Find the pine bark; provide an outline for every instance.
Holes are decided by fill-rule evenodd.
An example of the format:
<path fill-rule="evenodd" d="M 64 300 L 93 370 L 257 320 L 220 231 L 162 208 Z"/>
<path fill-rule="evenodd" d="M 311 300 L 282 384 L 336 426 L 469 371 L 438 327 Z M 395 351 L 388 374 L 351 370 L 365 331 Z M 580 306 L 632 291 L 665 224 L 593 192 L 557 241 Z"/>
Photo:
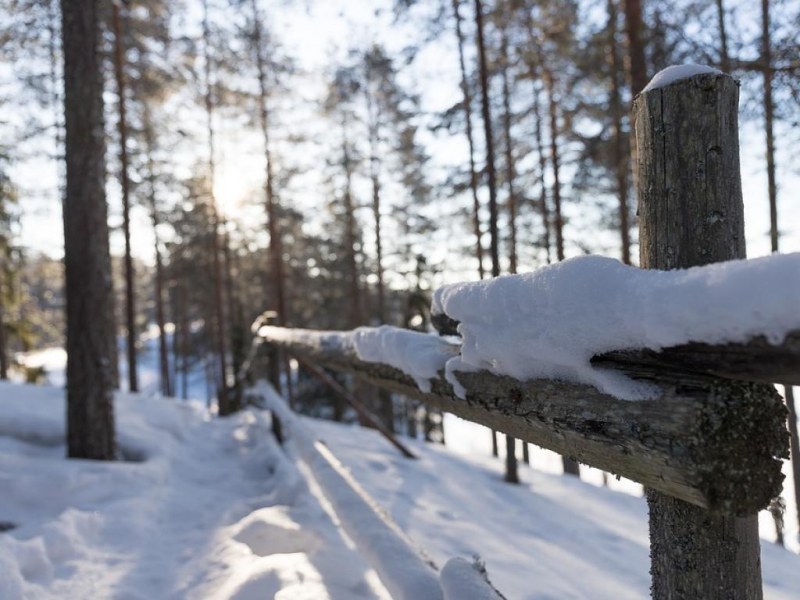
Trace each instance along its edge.
<path fill-rule="evenodd" d="M 489 225 L 490 239 L 491 276 L 496 277 L 500 275 L 497 190 L 494 143 L 492 129 L 492 120 L 490 102 L 489 80 L 483 22 L 483 9 L 481 0 L 475 0 L 476 41 L 479 57 L 479 74 L 481 94 L 481 110 L 484 130 L 486 159 L 485 166 L 489 196 L 489 204 L 490 220 Z"/>
<path fill-rule="evenodd" d="M 5 301 L 6 297 L 5 290 L 5 275 L 7 255 L 5 247 L 8 241 L 0 240 L 0 270 L 0 380 L 8 380 L 8 371 L 7 336 L 5 320 Z"/>
<path fill-rule="evenodd" d="M 770 235 L 772 252 L 778 252 L 779 236 L 777 214 L 777 191 L 775 161 L 774 123 L 773 73 L 772 66 L 772 51 L 771 44 L 769 0 L 761 0 L 762 18 L 761 57 L 763 80 L 763 106 L 765 122 L 765 135 L 767 170 L 770 219 Z"/>
<path fill-rule="evenodd" d="M 765 134 L 770 220 L 770 235 L 772 252 L 778 252 L 780 236 L 778 226 L 777 201 L 776 165 L 775 156 L 773 78 L 774 74 L 772 60 L 770 13 L 769 0 L 762 0 L 761 4 L 762 12 L 762 40 L 761 59 L 764 83 L 763 94 L 763 101 L 765 120 Z M 800 499 L 800 442 L 798 436 L 796 413 L 793 389 L 788 384 L 784 389 L 790 417 L 789 427 L 792 449 L 791 460 L 794 478 L 794 488 L 795 500 Z M 797 517 L 800 524 L 800 503 L 796 503 Z M 776 530 L 778 525 L 776 521 Z"/>
<path fill-rule="evenodd" d="M 475 0 L 476 42 L 478 48 L 479 64 L 479 74 L 481 94 L 481 109 L 484 128 L 486 159 L 486 170 L 489 195 L 489 205 L 490 219 L 489 223 L 491 270 L 492 278 L 500 275 L 497 191 L 494 145 L 490 101 L 489 79 L 485 43 L 482 0 Z M 511 451 L 507 452 L 505 480 L 512 482 L 518 480 L 515 453 L 512 445 Z M 493 454 L 497 456 L 497 435 L 493 430 Z M 507 448 L 509 442 L 507 437 Z"/>
<path fill-rule="evenodd" d="M 716 10 L 717 8 L 718 31 L 720 43 L 720 69 L 726 73 L 730 73 L 731 67 L 728 46 L 728 41 L 727 30 L 725 20 L 725 12 L 723 0 L 715 0 Z"/>
<path fill-rule="evenodd" d="M 204 96 L 207 124 L 209 194 L 210 198 L 213 273 L 214 293 L 214 310 L 215 340 L 218 357 L 218 379 L 216 383 L 219 414 L 224 416 L 234 411 L 229 402 L 227 386 L 227 356 L 225 340 L 225 324 L 222 262 L 220 244 L 220 219 L 214 191 L 215 167 L 215 152 L 213 119 L 214 103 L 211 75 L 210 38 L 208 0 L 204 0 L 203 5 L 204 73 L 206 87 Z"/>
<path fill-rule="evenodd" d="M 478 267 L 479 278 L 483 279 L 485 275 L 484 264 L 484 252 L 482 240 L 482 231 L 480 215 L 480 201 L 478 195 L 478 176 L 475 161 L 475 151 L 474 136 L 472 126 L 472 96 L 465 62 L 464 49 L 465 42 L 462 27 L 462 19 L 460 13 L 460 0 L 452 0 L 452 5 L 455 21 L 455 27 L 459 58 L 459 63 L 465 122 L 465 133 L 467 138 L 469 153 L 470 179 L 470 187 L 473 203 L 473 232 L 475 236 L 475 250 Z"/>
<path fill-rule="evenodd" d="M 366 86 L 365 93 L 368 117 L 369 155 L 369 174 L 372 190 L 372 209 L 375 229 L 376 261 L 375 269 L 376 273 L 377 302 L 376 315 L 379 323 L 385 323 L 385 300 L 382 231 L 382 213 L 380 172 L 381 170 L 380 159 L 378 155 L 378 146 L 380 135 L 380 128 L 379 119 L 371 88 L 371 74 L 369 66 L 367 66 Z"/>
<path fill-rule="evenodd" d="M 738 86 L 731 77 L 724 75 L 699 75 L 643 94 L 636 99 L 634 109 L 639 157 L 637 180 L 640 218 L 640 263 L 643 268 L 674 269 L 745 257 L 744 219 L 739 164 L 738 129 Z M 650 490 L 647 494 L 650 517 L 652 596 L 657 600 L 671 598 L 737 598 L 760 599 L 762 595 L 757 515 L 737 516 L 717 516 L 675 498 Z"/>
<path fill-rule="evenodd" d="M 264 187 L 269 243 L 268 251 L 272 288 L 274 299 L 272 306 L 276 313 L 275 321 L 282 326 L 286 324 L 285 280 L 281 232 L 278 220 L 278 208 L 274 190 L 273 165 L 270 138 L 270 119 L 266 65 L 266 60 L 263 53 L 263 36 L 261 26 L 261 17 L 257 0 L 251 0 L 250 5 L 253 21 L 253 48 L 256 64 L 259 89 L 259 123 L 264 145 L 265 172 Z M 269 361 L 269 378 L 275 390 L 280 390 L 280 372 L 284 369 L 288 383 L 291 378 L 285 362 L 276 349 L 271 355 Z"/>
<path fill-rule="evenodd" d="M 558 261 L 564 260 L 565 256 L 563 233 L 563 220 L 561 202 L 560 163 L 560 154 L 558 142 L 559 135 L 558 118 L 558 106 L 555 94 L 555 84 L 553 74 L 549 68 L 543 67 L 543 78 L 548 98 L 548 109 L 550 141 L 550 159 L 553 177 L 552 192 L 554 214 L 553 215 L 553 227 L 555 235 L 556 257 Z"/>
<path fill-rule="evenodd" d="M 513 274 L 517 273 L 517 227 L 516 222 L 518 206 L 515 186 L 516 174 L 516 169 L 513 149 L 512 128 L 512 121 L 509 76 L 508 72 L 509 66 L 508 37 L 505 29 L 501 33 L 502 38 L 501 42 L 502 84 L 503 122 L 506 177 L 509 238 L 509 272 Z"/>
<path fill-rule="evenodd" d="M 613 146 L 614 174 L 619 205 L 618 211 L 622 262 L 626 264 L 631 264 L 630 248 L 630 231 L 628 197 L 629 186 L 628 175 L 631 167 L 630 162 L 630 153 L 627 147 L 627 138 L 623 130 L 623 110 L 621 96 L 621 79 L 622 69 L 616 44 L 617 20 L 616 0 L 609 0 L 608 5 L 609 53 L 611 89 L 609 106 L 613 122 L 613 131 L 614 141 Z"/>
<path fill-rule="evenodd" d="M 543 228 L 543 244 L 545 248 L 545 257 L 547 265 L 551 263 L 551 235 L 550 214 L 547 197 L 547 190 L 545 174 L 547 169 L 547 162 L 542 133 L 542 119 L 540 102 L 538 89 L 533 89 L 533 111 L 535 130 L 535 139 L 539 168 L 539 184 L 540 188 L 539 201 L 539 208 L 542 220 Z M 532 75 L 536 74 L 532 70 Z"/>
<path fill-rule="evenodd" d="M 642 5 L 641 0 L 624 0 L 625 26 L 628 47 L 627 60 L 632 97 L 636 96 L 647 84 L 647 73 L 644 49 L 643 36 L 644 28 L 642 16 Z"/>
<path fill-rule="evenodd" d="M 348 127 L 347 119 L 343 115 L 342 124 L 342 165 L 345 177 L 345 185 L 342 196 L 345 212 L 345 250 L 348 274 L 350 305 L 350 328 L 355 328 L 363 324 L 363 312 L 357 260 L 356 254 L 357 234 L 357 224 L 355 214 L 355 208 L 352 195 L 352 174 L 353 168 L 347 131 Z"/>
<path fill-rule="evenodd" d="M 188 399 L 189 393 L 189 375 L 191 366 L 190 355 L 191 328 L 189 316 L 186 310 L 179 308 L 180 312 L 179 319 L 181 333 L 180 340 L 180 349 L 182 360 L 182 399 Z M 180 292 L 180 297 L 184 300 L 181 304 L 182 308 L 186 306 L 186 291 L 185 286 L 181 283 L 179 288 Z"/>
<path fill-rule="evenodd" d="M 154 144 L 154 137 L 148 109 L 145 107 L 144 119 L 144 127 L 145 145 L 149 188 L 148 193 L 153 230 L 155 266 L 154 292 L 156 319 L 159 335 L 159 384 L 162 395 L 169 397 L 173 395 L 173 390 L 169 367 L 169 356 L 167 347 L 166 324 L 164 306 L 164 270 L 158 229 L 160 220 L 157 202 L 156 179 L 155 168 L 153 160 Z M 173 336 L 177 336 L 177 331 L 173 331 Z"/>
<path fill-rule="evenodd" d="M 545 250 L 546 263 L 550 264 L 552 259 L 551 254 L 551 219 L 548 204 L 546 179 L 547 161 L 542 132 L 543 122 L 540 99 L 540 93 L 536 83 L 539 78 L 536 65 L 531 57 L 527 61 L 528 74 L 533 88 L 532 112 L 534 120 L 534 131 L 537 156 L 538 156 L 540 193 L 539 198 L 539 208 L 543 225 L 543 243 Z M 537 48 L 537 52 L 532 55 L 538 56 L 540 63 L 544 63 L 541 50 L 538 46 L 537 38 L 534 29 L 533 18 L 530 11 L 526 11 L 525 24 L 529 46 Z"/>
<path fill-rule="evenodd" d="M 555 84 L 553 74 L 549 68 L 543 67 L 543 78 L 548 97 L 548 109 L 550 133 L 550 155 L 553 177 L 553 185 L 552 192 L 554 208 L 554 215 L 553 226 L 555 231 L 556 255 L 558 261 L 564 260 L 565 256 L 563 232 L 563 220 L 561 206 L 560 161 L 560 155 L 558 143 L 559 132 L 558 123 L 558 107 L 555 95 Z M 578 462 L 569 457 L 563 455 L 562 462 L 564 473 L 575 476 L 580 476 L 580 468 Z"/>
<path fill-rule="evenodd" d="M 795 506 L 797 512 L 796 517 L 799 524 L 800 522 L 800 443 L 798 440 L 798 433 L 797 414 L 793 386 L 785 386 L 785 398 L 788 409 L 791 457 L 791 464 L 793 477 Z"/>
<path fill-rule="evenodd" d="M 114 71 L 118 97 L 118 124 L 120 172 L 119 176 L 121 188 L 124 246 L 125 299 L 126 343 L 126 354 L 128 370 L 128 389 L 132 392 L 138 392 L 137 356 L 136 351 L 136 317 L 135 277 L 131 249 L 130 214 L 130 184 L 128 150 L 128 131 L 126 105 L 125 64 L 125 53 L 121 11 L 119 2 L 112 2 L 112 20 L 114 35 Z"/>
<path fill-rule="evenodd" d="M 513 150 L 513 143 L 511 131 L 511 118 L 510 89 L 508 72 L 509 66 L 508 37 L 504 27 L 501 32 L 502 91 L 503 107 L 503 125 L 505 141 L 505 158 L 508 214 L 509 220 L 509 272 L 513 274 L 517 273 L 517 228 L 516 224 L 517 208 L 517 202 L 515 186 L 516 173 Z M 519 483 L 516 453 L 516 440 L 510 436 L 506 436 L 506 466 L 505 481 L 512 483 Z"/>
<path fill-rule="evenodd" d="M 115 341 L 113 298 L 105 190 L 105 137 L 103 123 L 103 86 L 100 15 L 101 2 L 89 0 L 82 2 L 61 0 L 64 65 L 64 88 L 66 160 L 66 183 L 64 211 L 67 323 L 67 451 L 69 457 L 105 460 L 113 460 L 115 453 L 115 436 L 113 404 Z"/>
<path fill-rule="evenodd" d="M 231 371 L 235 382 L 242 364 L 243 359 L 245 341 L 243 337 L 244 326 L 238 319 L 239 312 L 238 307 L 239 300 L 238 298 L 232 253 L 229 223 L 227 219 L 222 219 L 222 226 L 223 231 L 222 240 L 222 254 L 224 270 L 225 294 L 228 322 L 228 337 L 230 348 Z M 240 391 L 237 386 L 234 390 L 234 397 L 229 399 L 233 411 L 241 409 L 239 395 Z"/>

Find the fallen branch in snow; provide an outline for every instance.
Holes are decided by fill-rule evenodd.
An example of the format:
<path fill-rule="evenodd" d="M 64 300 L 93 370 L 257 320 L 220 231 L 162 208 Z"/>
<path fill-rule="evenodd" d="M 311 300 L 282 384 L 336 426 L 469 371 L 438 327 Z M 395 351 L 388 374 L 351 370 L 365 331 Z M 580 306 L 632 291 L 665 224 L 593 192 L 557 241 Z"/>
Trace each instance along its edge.
<path fill-rule="evenodd" d="M 324 371 L 317 367 L 312 363 L 298 355 L 296 358 L 304 368 L 330 388 L 338 395 L 342 398 L 364 419 L 386 439 L 401 452 L 404 457 L 412 459 L 417 457 L 391 433 L 366 407 L 344 388 Z"/>
<path fill-rule="evenodd" d="M 345 342 L 348 332 L 321 332 L 263 327 L 259 331 L 260 338 L 325 368 L 349 372 L 371 383 L 423 401 L 442 410 L 571 457 L 589 465 L 632 479 L 656 490 L 720 514 L 740 514 L 764 509 L 781 488 L 781 459 L 788 455 L 785 427 L 786 409 L 776 391 L 769 385 L 718 380 L 702 374 L 640 369 L 629 374 L 637 380 L 656 385 L 657 398 L 633 402 L 617 399 L 588 385 L 544 379 L 521 381 L 484 371 L 452 373 L 467 394 L 462 400 L 441 372 L 430 381 L 430 393 L 422 392 L 413 378 L 393 366 L 361 360 L 352 346 Z"/>

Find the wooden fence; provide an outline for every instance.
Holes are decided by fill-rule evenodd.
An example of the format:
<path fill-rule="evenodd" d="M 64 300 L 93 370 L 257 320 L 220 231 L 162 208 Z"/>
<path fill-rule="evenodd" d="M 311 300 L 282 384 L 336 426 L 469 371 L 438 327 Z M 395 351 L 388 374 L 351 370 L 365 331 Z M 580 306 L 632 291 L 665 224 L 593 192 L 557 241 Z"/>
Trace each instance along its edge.
<path fill-rule="evenodd" d="M 290 330 L 262 326 L 259 331 L 264 341 L 317 366 L 353 374 L 377 386 L 409 396 L 469 420 L 644 484 L 649 506 L 653 598 L 762 598 L 757 512 L 781 492 L 781 459 L 788 457 L 787 410 L 771 382 L 800 384 L 800 332 L 792 332 L 780 346 L 759 338 L 748 343 L 717 346 L 693 343 L 660 351 L 620 351 L 594 357 L 593 362 L 659 386 L 660 394 L 656 399 L 634 402 L 615 399 L 590 386 L 551 380 L 520 381 L 486 372 L 458 372 L 457 379 L 466 391 L 466 399 L 459 398 L 441 372 L 431 383 L 430 392 L 423 393 L 409 376 L 390 366 L 360 360 L 354 351 Z M 745 257 L 745 247 L 738 142 L 738 84 L 729 75 L 701 74 L 641 94 L 633 102 L 638 161 L 636 165 L 641 268 L 682 268 Z M 446 330 L 447 317 L 438 323 Z"/>

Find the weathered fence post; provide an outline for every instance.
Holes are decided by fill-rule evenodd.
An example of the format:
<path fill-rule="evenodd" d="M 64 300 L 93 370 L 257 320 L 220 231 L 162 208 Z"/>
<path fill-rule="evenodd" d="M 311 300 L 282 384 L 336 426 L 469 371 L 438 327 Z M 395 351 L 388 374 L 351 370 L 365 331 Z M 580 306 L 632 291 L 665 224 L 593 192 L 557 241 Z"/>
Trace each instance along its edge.
<path fill-rule="evenodd" d="M 738 138 L 738 83 L 727 74 L 699 74 L 642 93 L 634 101 L 635 135 L 639 151 L 637 163 L 640 230 L 640 263 L 643 268 L 674 269 L 745 257 L 745 246 Z M 757 514 L 736 517 L 716 515 L 680 500 L 649 490 L 647 494 L 650 518 L 652 594 L 654 599 L 681 598 L 746 598 L 750 600 L 762 598 L 762 589 Z M 749 384 L 725 384 L 724 394 L 769 393 L 769 389 Z"/>

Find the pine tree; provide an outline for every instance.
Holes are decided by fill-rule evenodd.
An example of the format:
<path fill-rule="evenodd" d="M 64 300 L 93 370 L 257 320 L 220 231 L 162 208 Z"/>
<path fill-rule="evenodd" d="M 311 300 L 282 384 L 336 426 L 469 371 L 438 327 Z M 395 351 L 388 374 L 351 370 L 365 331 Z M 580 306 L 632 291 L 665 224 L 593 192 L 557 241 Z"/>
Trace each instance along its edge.
<path fill-rule="evenodd" d="M 61 0 L 64 71 L 66 145 L 66 188 L 64 215 L 67 315 L 67 444 L 69 457 L 109 460 L 115 456 L 115 437 L 113 407 L 115 333 L 105 190 L 105 144 L 103 122 L 103 78 L 101 52 L 100 2 L 93 0 L 78 2 Z"/>
<path fill-rule="evenodd" d="M 132 392 L 138 392 L 137 359 L 136 342 L 137 338 L 136 317 L 136 297 L 134 283 L 134 270 L 131 252 L 130 203 L 130 180 L 128 150 L 128 126 L 126 110 L 127 101 L 126 96 L 125 53 L 126 43 L 123 32 L 123 18 L 120 2 L 112 2 L 112 25 L 114 37 L 114 73 L 117 89 L 119 163 L 120 167 L 119 179 L 121 188 L 124 244 L 125 294 L 125 319 L 127 334 L 126 341 L 127 345 L 126 349 L 128 372 L 128 389 Z"/>

